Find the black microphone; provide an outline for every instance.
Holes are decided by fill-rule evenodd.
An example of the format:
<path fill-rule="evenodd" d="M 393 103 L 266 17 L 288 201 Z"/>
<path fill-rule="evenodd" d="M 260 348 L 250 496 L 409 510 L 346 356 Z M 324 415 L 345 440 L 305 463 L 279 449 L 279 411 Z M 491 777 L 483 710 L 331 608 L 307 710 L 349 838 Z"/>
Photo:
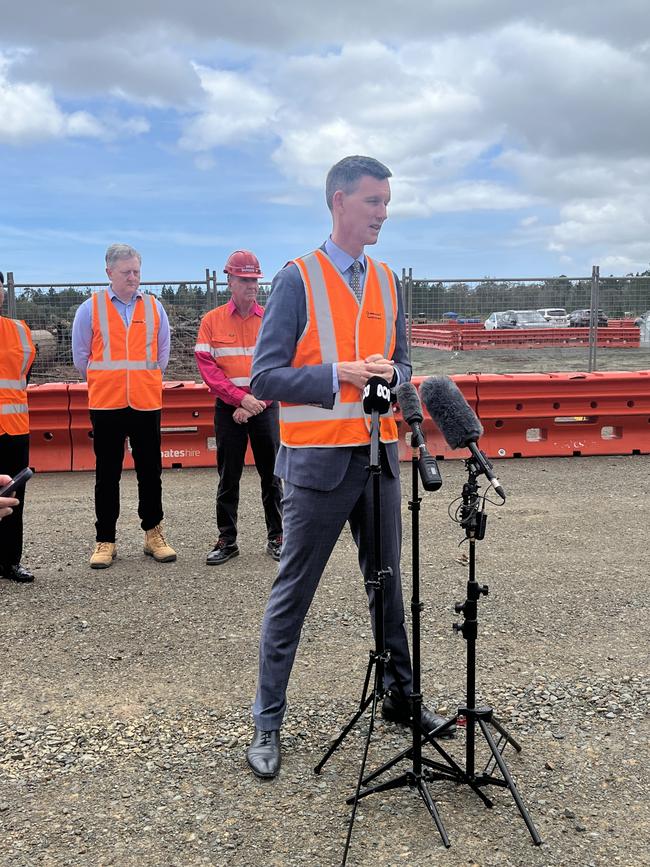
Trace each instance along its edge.
<path fill-rule="evenodd" d="M 451 449 L 464 447 L 468 448 L 499 496 L 505 501 L 505 492 L 494 473 L 492 464 L 478 447 L 476 443 L 484 431 L 478 418 L 454 382 L 446 376 L 434 376 L 427 379 L 420 385 L 420 394 L 429 414 L 440 430 Z"/>
<path fill-rule="evenodd" d="M 429 454 L 426 445 L 426 441 L 421 429 L 423 418 L 422 407 L 416 387 L 410 382 L 405 382 L 397 388 L 397 398 L 405 421 L 411 428 L 411 446 L 419 450 L 418 469 L 424 490 L 437 491 L 442 485 L 442 479 L 435 458 Z"/>
<path fill-rule="evenodd" d="M 373 411 L 381 415 L 387 413 L 391 404 L 391 395 L 389 386 L 384 378 L 377 376 L 369 378 L 363 390 L 363 409 L 365 414 L 370 415 Z"/>

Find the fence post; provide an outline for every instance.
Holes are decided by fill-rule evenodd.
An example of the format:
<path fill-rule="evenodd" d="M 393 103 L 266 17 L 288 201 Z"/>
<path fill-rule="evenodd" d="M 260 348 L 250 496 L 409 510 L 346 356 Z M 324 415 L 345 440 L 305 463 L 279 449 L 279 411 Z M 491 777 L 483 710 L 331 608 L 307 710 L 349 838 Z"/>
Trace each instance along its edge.
<path fill-rule="evenodd" d="M 17 311 L 16 302 L 14 277 L 13 272 L 9 271 L 7 274 L 7 308 L 8 318 L 15 319 Z"/>
<path fill-rule="evenodd" d="M 592 268 L 591 289 L 590 319 L 589 330 L 589 353 L 588 372 L 593 372 L 596 368 L 598 324 L 599 294 L 599 266 L 595 264 Z"/>
<path fill-rule="evenodd" d="M 217 306 L 217 283 L 216 270 L 213 269 L 212 274 L 212 306 L 213 308 Z"/>
<path fill-rule="evenodd" d="M 408 320 L 407 336 L 408 350 L 408 355 L 409 361 L 411 361 L 412 349 L 412 300 L 412 281 L 411 279 L 412 271 L 411 267 L 407 278 L 406 269 L 402 267 L 402 284 L 404 295 L 404 299 Z"/>

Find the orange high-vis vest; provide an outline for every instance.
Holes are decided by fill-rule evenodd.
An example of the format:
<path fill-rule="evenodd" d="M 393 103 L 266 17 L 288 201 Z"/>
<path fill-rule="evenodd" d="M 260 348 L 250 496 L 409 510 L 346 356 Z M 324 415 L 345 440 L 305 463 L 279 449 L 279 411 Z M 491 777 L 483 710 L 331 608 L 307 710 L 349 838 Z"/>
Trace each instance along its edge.
<path fill-rule="evenodd" d="M 357 301 L 351 289 L 329 257 L 321 249 L 294 261 L 300 272 L 305 289 L 307 308 L 307 326 L 297 345 L 291 367 L 326 364 L 364 359 L 376 353 L 391 359 L 395 345 L 395 326 L 398 306 L 397 289 L 393 273 L 386 264 L 374 261 L 366 256 L 366 277 L 361 304 Z M 355 446 L 368 444 L 370 440 L 370 417 L 364 414 L 361 391 L 350 383 L 341 383 L 332 409 L 284 402 L 280 403 L 280 431 L 282 444 L 290 448 Z M 380 420 L 380 437 L 383 442 L 397 441 L 397 428 L 391 408 Z"/>
<path fill-rule="evenodd" d="M 27 392 L 27 375 L 35 357 L 35 348 L 32 341 L 30 329 L 24 321 L 10 319 L 0 316 L 0 434 L 21 435 L 29 433 L 29 422 Z"/>
<path fill-rule="evenodd" d="M 93 295 L 92 330 L 91 350 L 87 367 L 88 399 L 90 409 L 117 409 L 129 407 L 139 410 L 156 410 L 162 408 L 162 374 L 158 360 L 158 336 L 160 319 L 154 296 L 143 296 L 136 299 L 130 324 L 128 329 L 110 298 L 107 289 Z"/>
<path fill-rule="evenodd" d="M 252 360 L 262 319 L 259 315 L 252 313 L 245 319 L 235 319 L 230 311 L 230 301 L 208 312 L 202 319 L 199 330 L 195 347 L 195 352 L 209 352 L 224 375 L 236 386 L 241 388 L 250 386 Z"/>

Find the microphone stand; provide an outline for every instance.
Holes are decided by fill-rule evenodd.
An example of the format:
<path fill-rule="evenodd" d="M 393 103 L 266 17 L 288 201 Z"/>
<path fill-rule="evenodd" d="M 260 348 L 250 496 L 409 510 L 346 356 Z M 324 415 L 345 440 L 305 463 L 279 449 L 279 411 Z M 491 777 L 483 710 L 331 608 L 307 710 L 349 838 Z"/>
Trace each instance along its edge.
<path fill-rule="evenodd" d="M 413 556 L 414 591 L 413 598 L 413 745 L 368 775 L 361 783 L 365 786 L 403 759 L 413 759 L 412 769 L 399 777 L 366 789 L 359 797 L 407 785 L 417 789 L 433 816 L 445 847 L 451 846 L 435 808 L 423 781 L 449 780 L 469 786 L 489 809 L 494 804 L 480 788 L 491 784 L 509 789 L 535 844 L 540 845 L 542 841 L 522 800 L 502 755 L 508 743 L 519 753 L 522 748 L 495 717 L 491 707 L 476 708 L 476 640 L 478 629 L 477 602 L 481 595 L 487 595 L 488 587 L 477 584 L 475 572 L 475 542 L 484 538 L 487 517 L 479 504 L 477 476 L 484 471 L 479 462 L 472 458 L 464 461 L 470 476 L 462 491 L 461 523 L 469 541 L 469 573 L 466 602 L 455 604 L 455 612 L 463 614 L 465 623 L 454 625 L 454 631 L 461 632 L 467 643 L 467 697 L 465 706 L 459 707 L 456 715 L 431 733 L 423 732 L 421 724 L 421 710 L 422 698 L 419 694 L 420 660 L 419 648 L 420 630 L 419 613 L 422 607 L 419 601 L 419 571 L 415 558 L 420 546 L 414 534 L 419 522 L 414 522 Z M 465 770 L 433 738 L 455 724 L 466 727 Z M 476 725 L 480 729 L 492 754 L 481 774 L 475 771 Z M 445 763 L 422 756 L 421 746 L 425 741 L 432 745 Z M 500 734 L 496 743 L 488 725 Z M 492 775 L 496 764 L 503 777 Z"/>
<path fill-rule="evenodd" d="M 411 601 L 412 623 L 412 690 L 410 696 L 413 722 L 412 733 L 412 746 L 371 774 L 360 780 L 354 798 L 348 798 L 347 803 L 355 803 L 371 794 L 407 787 L 417 792 L 428 810 L 441 836 L 444 845 L 448 848 L 450 843 L 436 806 L 427 787 L 423 770 L 423 763 L 429 763 L 422 755 L 422 742 L 431 738 L 423 729 L 421 720 L 422 704 L 423 700 L 421 691 L 420 616 L 424 606 L 420 599 L 419 564 L 419 515 L 421 501 L 418 484 L 420 455 L 413 435 L 412 478 L 412 497 L 408 504 L 412 519 L 412 597 Z M 360 792 L 360 785 L 367 786 L 369 781 L 383 773 L 403 758 L 411 759 L 412 764 L 410 769 L 396 777 Z M 461 775 L 461 770 L 446 753 L 433 742 L 456 768 Z M 449 722 L 435 730 L 436 734 L 452 723 Z"/>
<path fill-rule="evenodd" d="M 352 808 L 342 862 L 342 867 L 346 864 L 371 739 L 374 729 L 378 702 L 386 696 L 384 677 L 386 666 L 393 665 L 390 655 L 390 650 L 385 646 L 384 587 L 386 577 L 393 575 L 390 567 L 382 568 L 381 537 L 381 469 L 379 447 L 379 411 L 372 409 L 371 414 L 370 460 L 369 468 L 372 479 L 373 505 L 373 570 L 370 578 L 365 580 L 366 587 L 372 589 L 374 594 L 374 604 L 373 629 L 375 637 L 375 648 L 370 651 L 368 663 L 358 709 L 314 769 L 315 774 L 320 774 L 325 764 L 354 727 L 366 710 L 370 706 L 370 719 L 355 794 L 345 802 L 352 804 Z M 368 690 L 374 670 L 374 675 L 372 691 Z"/>
<path fill-rule="evenodd" d="M 485 471 L 477 458 L 473 457 L 464 461 L 469 477 L 462 490 L 461 524 L 469 541 L 469 569 L 466 601 L 454 605 L 456 613 L 463 615 L 464 623 L 453 623 L 455 633 L 461 633 L 467 644 L 466 691 L 466 706 L 459 707 L 455 720 L 466 724 L 465 776 L 477 786 L 493 785 L 508 788 L 535 844 L 540 845 L 542 841 L 526 808 L 503 757 L 504 748 L 509 744 L 519 753 L 522 749 L 518 742 L 511 736 L 495 716 L 490 706 L 476 707 L 476 642 L 478 631 L 478 601 L 482 595 L 487 597 L 489 589 L 487 585 L 479 585 L 476 579 L 476 541 L 482 540 L 485 535 L 487 516 L 479 502 L 477 476 Z M 492 756 L 479 774 L 475 770 L 475 738 L 477 725 L 486 741 Z M 489 726 L 496 730 L 499 736 L 496 742 Z M 493 772 L 497 766 L 502 777 L 494 776 Z M 485 806 L 493 806 L 491 802 Z"/>

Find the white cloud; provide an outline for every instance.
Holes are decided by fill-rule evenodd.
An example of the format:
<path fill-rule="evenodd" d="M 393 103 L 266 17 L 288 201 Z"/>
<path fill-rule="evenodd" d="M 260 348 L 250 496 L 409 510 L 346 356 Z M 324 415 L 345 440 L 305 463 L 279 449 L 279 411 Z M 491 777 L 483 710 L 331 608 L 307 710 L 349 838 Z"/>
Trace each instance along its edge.
<path fill-rule="evenodd" d="M 205 93 L 205 106 L 202 112 L 186 125 L 179 143 L 182 148 L 194 151 L 201 151 L 246 140 L 268 128 L 277 106 L 277 101 L 267 89 L 234 72 L 211 69 L 197 65 L 196 69 Z"/>
<path fill-rule="evenodd" d="M 522 5 L 521 0 L 413 0 L 404 6 L 396 5 L 394 0 L 357 0 L 352 11 L 348 0 L 285 0 L 281 3 L 260 4 L 257 0 L 240 0 L 235 4 L 207 4 L 202 0 L 186 0 L 181 4 L 171 0 L 141 0 L 135 5 L 129 0 L 112 0 L 111 5 L 68 0 L 63 4 L 54 4 L 49 0 L 33 0 L 29 3 L 15 4 L 4 11 L 3 36 L 17 41 L 61 39 L 67 41 L 91 40 L 100 32 L 113 42 L 123 40 L 126 27 L 135 34 L 148 33 L 175 37 L 178 41 L 229 40 L 244 46 L 262 46 L 284 49 L 290 46 L 310 44 L 319 39 L 323 44 L 340 41 L 343 33 L 350 40 L 373 38 L 400 41 L 416 39 L 438 39 L 450 34 L 486 34 L 513 21 L 525 19 L 531 26 L 589 36 L 604 34 L 615 43 L 634 44 L 648 39 L 649 26 L 646 0 L 619 0 L 615 3 L 595 3 L 591 0 L 548 0 L 544 3 Z"/>
<path fill-rule="evenodd" d="M 151 132 L 153 142 L 168 145 L 170 128 L 189 164 L 204 172 L 222 165 L 221 148 L 262 164 L 270 162 L 284 180 L 259 192 L 267 201 L 300 206 L 322 187 L 325 170 L 348 153 L 370 153 L 388 164 L 394 172 L 391 215 L 425 220 L 439 213 L 516 212 L 504 244 L 549 250 L 557 260 L 601 256 L 603 261 L 642 262 L 650 259 L 650 159 L 646 155 L 650 131 L 650 25 L 646 0 L 621 0 L 616 4 L 595 4 L 590 0 L 553 0 L 532 6 L 513 0 L 411 0 L 404 8 L 389 0 L 359 0 L 353 10 L 344 0 L 306 4 L 304 0 L 262 5 L 251 0 L 208 6 L 201 0 L 142 0 L 136 6 L 117 0 L 108 7 L 76 0 L 60 5 L 40 1 L 14 5 L 3 16 L 3 43 L 14 47 L 12 66 L 0 65 L 0 142 L 16 144 L 50 138 L 80 137 L 105 140 Z M 136 118 L 119 118 L 120 102 L 138 106 Z"/>
<path fill-rule="evenodd" d="M 122 119 L 112 118 L 116 123 L 107 122 L 86 111 L 65 112 L 57 103 L 50 88 L 37 83 L 16 81 L 9 77 L 11 62 L 0 55 L 0 143 L 16 146 L 56 138 L 84 138 L 110 140 L 119 135 L 139 135 L 149 130 L 149 121 L 141 116 Z"/>
<path fill-rule="evenodd" d="M 102 135 L 102 126 L 86 112 L 75 112 L 67 115 L 59 108 L 49 89 L 37 84 L 14 82 L 10 81 L 7 75 L 9 64 L 8 60 L 0 58 L 0 142 L 15 145 L 51 138 L 59 138 L 67 136 L 98 137 Z"/>

